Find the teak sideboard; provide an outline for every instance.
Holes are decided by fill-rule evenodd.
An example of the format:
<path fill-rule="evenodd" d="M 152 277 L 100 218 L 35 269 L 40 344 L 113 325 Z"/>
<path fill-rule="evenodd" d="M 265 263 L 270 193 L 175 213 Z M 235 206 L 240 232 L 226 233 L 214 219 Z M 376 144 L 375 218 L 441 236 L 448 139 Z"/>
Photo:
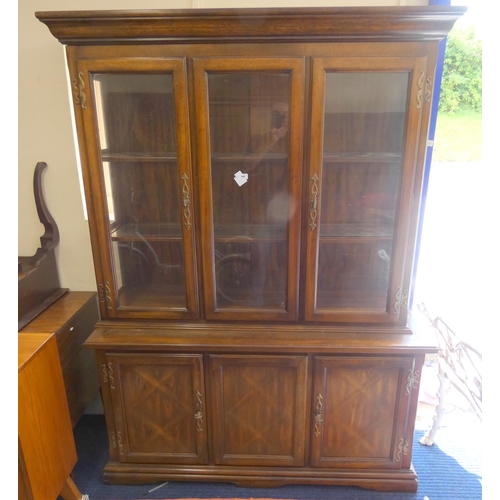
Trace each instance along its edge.
<path fill-rule="evenodd" d="M 80 500 L 82 496 L 71 477 L 72 470 L 77 461 L 77 455 L 63 376 L 55 333 L 29 333 L 19 332 L 18 338 L 18 500 L 55 500 L 61 496 L 65 500 Z"/>
<path fill-rule="evenodd" d="M 110 459 L 104 470 L 105 482 L 132 483 L 166 480 L 222 481 L 251 486 L 276 486 L 289 483 L 354 485 L 381 490 L 417 491 L 417 474 L 410 463 L 420 377 L 425 354 L 437 350 L 434 344 L 418 337 L 408 325 L 408 304 L 438 45 L 466 9 L 461 7 L 338 8 L 41 12 L 35 14 L 66 47 L 102 319 L 85 344 L 96 351 L 109 438 Z"/>

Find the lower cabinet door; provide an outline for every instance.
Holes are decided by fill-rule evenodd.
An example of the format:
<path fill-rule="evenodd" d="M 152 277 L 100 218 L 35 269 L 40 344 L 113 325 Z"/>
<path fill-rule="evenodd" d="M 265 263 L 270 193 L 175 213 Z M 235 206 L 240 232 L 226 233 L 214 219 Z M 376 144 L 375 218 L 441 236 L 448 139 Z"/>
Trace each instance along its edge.
<path fill-rule="evenodd" d="M 389 468 L 400 468 L 404 457 L 410 448 L 409 437 L 405 436 L 412 384 L 408 382 L 414 362 L 413 357 L 348 357 L 318 356 L 314 358 L 314 368 L 311 449 L 311 464 L 316 467 Z"/>
<path fill-rule="evenodd" d="M 307 365 L 307 356 L 227 355 L 210 355 L 211 392 L 214 437 L 213 444 L 215 464 L 222 465 L 289 466 L 300 466 L 304 464 L 306 415 Z"/>
<path fill-rule="evenodd" d="M 124 354 L 107 354 L 108 381 L 112 404 L 115 429 L 115 435 L 111 436 L 112 446 L 116 447 L 119 460 L 125 462 L 188 464 L 202 464 L 207 462 L 207 429 L 202 362 L 202 355 L 151 354 Z"/>

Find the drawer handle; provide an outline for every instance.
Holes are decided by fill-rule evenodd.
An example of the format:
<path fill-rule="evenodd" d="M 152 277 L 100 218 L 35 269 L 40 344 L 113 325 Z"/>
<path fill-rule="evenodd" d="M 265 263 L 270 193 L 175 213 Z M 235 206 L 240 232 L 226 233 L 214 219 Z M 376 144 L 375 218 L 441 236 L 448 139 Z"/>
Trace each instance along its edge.
<path fill-rule="evenodd" d="M 323 397 L 320 392 L 316 397 L 316 402 L 314 414 L 314 435 L 317 437 L 321 435 L 321 428 L 323 421 L 323 402 L 322 404 Z"/>

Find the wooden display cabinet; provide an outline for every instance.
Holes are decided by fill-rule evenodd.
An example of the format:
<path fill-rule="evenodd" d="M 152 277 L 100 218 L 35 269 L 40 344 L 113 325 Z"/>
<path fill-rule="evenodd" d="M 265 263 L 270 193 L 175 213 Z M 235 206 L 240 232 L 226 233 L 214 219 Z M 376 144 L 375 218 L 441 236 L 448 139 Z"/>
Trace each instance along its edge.
<path fill-rule="evenodd" d="M 102 319 L 85 345 L 96 350 L 110 442 L 110 460 L 103 471 L 106 482 L 131 483 L 164 480 L 221 481 L 264 486 L 292 483 L 356 485 L 381 490 L 417 491 L 417 476 L 410 462 L 421 369 L 425 354 L 437 348 L 412 332 L 406 321 L 438 43 L 465 11 L 463 7 L 415 7 L 56 12 L 35 14 L 67 48 Z"/>

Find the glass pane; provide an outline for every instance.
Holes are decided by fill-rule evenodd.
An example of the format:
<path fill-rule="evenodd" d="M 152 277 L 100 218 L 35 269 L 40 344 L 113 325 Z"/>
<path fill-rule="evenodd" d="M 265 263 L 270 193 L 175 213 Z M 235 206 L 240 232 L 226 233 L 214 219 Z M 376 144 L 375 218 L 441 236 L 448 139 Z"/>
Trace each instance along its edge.
<path fill-rule="evenodd" d="M 186 308 L 186 297 L 177 155 L 174 100 L 171 74 L 154 75 L 136 74 L 94 74 L 94 81 L 100 142 L 114 260 L 116 284 L 120 307 L 141 308 Z"/>
<path fill-rule="evenodd" d="M 289 74 L 269 73 L 221 73 L 208 76 L 211 147 L 212 188 L 215 246 L 215 268 L 218 308 L 242 307 L 251 308 L 285 309 L 287 277 L 288 221 L 293 209 L 289 194 L 289 168 L 288 157 L 289 145 L 288 114 L 290 87 Z"/>
<path fill-rule="evenodd" d="M 357 308 L 375 310 L 386 310 L 397 205 L 401 177 L 406 105 L 409 73 L 339 73 L 331 72 L 326 75 L 323 164 L 321 187 L 321 217 L 318 262 L 317 309 L 342 308 Z"/>

